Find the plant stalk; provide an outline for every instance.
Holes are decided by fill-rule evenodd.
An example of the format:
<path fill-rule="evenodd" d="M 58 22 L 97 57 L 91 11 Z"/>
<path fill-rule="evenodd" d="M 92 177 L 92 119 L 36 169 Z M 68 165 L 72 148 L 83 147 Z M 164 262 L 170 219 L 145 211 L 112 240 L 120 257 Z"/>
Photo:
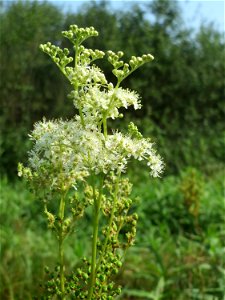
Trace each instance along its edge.
<path fill-rule="evenodd" d="M 103 181 L 100 189 L 100 193 L 98 197 L 99 198 L 96 198 L 95 187 L 93 187 L 94 199 L 94 206 L 93 225 L 93 229 L 92 248 L 92 253 L 91 270 L 90 279 L 89 283 L 88 296 L 87 300 L 91 300 L 93 295 L 94 287 L 96 279 L 96 269 L 97 249 L 98 229 L 99 223 L 100 205 L 101 205 L 102 191 Z"/>
<path fill-rule="evenodd" d="M 106 115 L 103 119 L 103 130 L 104 136 L 106 139 L 107 135 L 107 122 Z"/>
<path fill-rule="evenodd" d="M 60 202 L 59 214 L 60 222 L 60 229 L 58 238 L 59 240 L 59 254 L 60 272 L 60 292 L 61 290 L 60 300 L 65 300 L 65 281 L 64 268 L 65 270 L 64 263 L 64 257 L 63 240 L 64 240 L 63 233 L 63 226 L 64 216 L 65 202 L 65 198 L 63 195 Z"/>

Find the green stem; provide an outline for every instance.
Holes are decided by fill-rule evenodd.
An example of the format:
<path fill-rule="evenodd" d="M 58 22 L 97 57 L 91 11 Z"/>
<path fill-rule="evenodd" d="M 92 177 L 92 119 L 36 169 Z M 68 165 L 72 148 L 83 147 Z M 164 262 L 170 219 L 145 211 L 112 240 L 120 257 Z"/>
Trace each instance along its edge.
<path fill-rule="evenodd" d="M 79 113 L 81 120 L 82 127 L 85 128 L 85 124 L 83 115 L 82 110 L 83 109 L 79 108 Z"/>
<path fill-rule="evenodd" d="M 59 214 L 60 223 L 59 238 L 59 254 L 60 272 L 60 292 L 61 290 L 60 300 L 65 300 L 65 281 L 64 268 L 65 270 L 64 263 L 64 257 L 63 240 L 64 240 L 63 231 L 64 212 L 65 208 L 65 196 L 62 196 L 60 203 Z"/>
<path fill-rule="evenodd" d="M 65 299 L 65 284 L 64 267 L 64 256 L 63 245 L 63 241 L 62 234 L 60 234 L 59 243 L 59 251 L 60 267 L 60 288 L 61 292 L 60 299 L 63 300 Z"/>
<path fill-rule="evenodd" d="M 107 111 L 106 110 L 103 116 L 102 123 L 103 121 L 103 132 L 105 137 L 107 137 L 107 116 L 110 110 L 111 106 L 112 102 L 113 103 L 116 91 L 118 90 L 120 83 L 120 81 L 118 81 L 115 87 L 114 92 L 111 97 L 109 105 Z"/>
<path fill-rule="evenodd" d="M 90 279 L 89 283 L 88 296 L 87 300 L 91 300 L 93 295 L 94 287 L 96 279 L 96 269 L 97 249 L 98 230 L 99 222 L 99 218 L 101 202 L 102 194 L 103 181 L 102 179 L 102 184 L 100 190 L 100 192 L 98 198 L 96 198 L 95 188 L 93 185 L 94 201 L 94 206 L 93 225 L 93 229 L 92 248 L 92 253 L 91 270 Z"/>
<path fill-rule="evenodd" d="M 107 135 L 107 121 L 105 115 L 103 118 L 103 130 L 104 136 L 106 139 Z"/>
<path fill-rule="evenodd" d="M 74 66 L 74 70 L 76 71 L 78 62 L 78 56 L 80 55 L 80 51 L 78 51 L 79 43 L 76 43 L 74 48 L 75 48 Z M 85 125 L 82 109 L 80 104 L 79 106 L 78 109 L 79 110 L 79 114 L 81 119 L 81 123 L 84 129 Z M 77 83 L 79 82 L 76 82 L 75 86 L 74 84 L 74 90 L 77 91 L 78 91 L 78 85 Z"/>
<path fill-rule="evenodd" d="M 77 65 L 78 56 L 79 52 L 78 54 L 78 48 L 79 44 L 76 43 L 74 49 L 75 47 L 75 51 L 74 64 L 74 69 L 76 69 Z"/>

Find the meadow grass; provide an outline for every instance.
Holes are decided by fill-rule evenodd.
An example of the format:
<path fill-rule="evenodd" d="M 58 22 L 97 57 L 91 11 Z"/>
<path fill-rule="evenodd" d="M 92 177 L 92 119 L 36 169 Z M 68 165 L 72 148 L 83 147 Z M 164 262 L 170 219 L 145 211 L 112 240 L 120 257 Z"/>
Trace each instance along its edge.
<path fill-rule="evenodd" d="M 224 210 L 223 187 L 223 174 L 219 173 L 210 178 L 196 171 L 194 179 L 192 172 L 188 170 L 179 176 L 167 176 L 159 182 L 153 179 L 147 181 L 145 173 L 139 178 L 132 174 L 135 182 L 133 194 L 138 196 L 136 208 L 139 214 L 139 220 L 137 240 L 134 247 L 128 251 L 121 271 L 116 279 L 124 288 L 123 292 L 119 299 L 147 299 L 186 300 L 191 299 L 222 300 L 225 291 L 224 276 Z M 46 222 L 40 213 L 43 209 L 42 204 L 35 200 L 21 181 L 9 182 L 4 177 L 1 181 L 1 236 L 0 298 L 14 300 L 30 299 L 34 296 L 38 297 L 40 291 L 38 283 L 44 278 L 43 266 L 47 266 L 51 269 L 57 259 L 54 249 L 57 245 L 54 236 L 48 231 Z M 91 214 L 88 210 L 86 216 L 79 226 L 79 231 L 73 232 L 74 238 L 66 242 L 65 259 L 68 268 L 75 269 L 78 265 L 78 261 L 90 251 L 90 246 L 85 242 L 87 235 L 91 235 Z M 193 214 L 186 202 L 187 200 L 182 187 L 186 180 L 189 190 L 196 189 L 195 185 L 199 186 L 200 191 L 197 200 L 199 208 L 197 216 Z M 79 240 L 74 247 L 73 239 Z M 190 177 L 197 182 L 190 183 Z"/>

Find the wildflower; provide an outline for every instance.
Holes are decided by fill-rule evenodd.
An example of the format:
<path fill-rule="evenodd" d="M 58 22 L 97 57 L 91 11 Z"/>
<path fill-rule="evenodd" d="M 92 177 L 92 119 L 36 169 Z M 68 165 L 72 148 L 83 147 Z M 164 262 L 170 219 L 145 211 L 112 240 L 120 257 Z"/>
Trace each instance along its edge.
<path fill-rule="evenodd" d="M 78 291 L 80 299 L 95 299 L 97 290 L 98 297 L 111 299 L 120 293 L 120 288 L 114 288 L 114 283 L 110 281 L 111 275 L 118 273 L 118 269 L 122 264 L 116 248 L 126 248 L 132 245 L 135 239 L 137 218 L 135 214 L 127 214 L 132 202 L 130 195 L 132 186 L 127 179 L 120 176 L 121 172 L 125 174 L 129 160 L 134 159 L 145 162 L 149 168 L 150 175 L 154 177 L 160 176 L 163 169 L 163 163 L 161 158 L 156 152 L 150 139 L 144 138 L 132 122 L 128 127 L 128 132 L 125 134 L 114 129 L 110 135 L 106 124 L 109 118 L 114 119 L 122 116 L 119 111 L 122 108 L 128 109 L 132 105 L 135 110 L 141 108 L 140 96 L 134 91 L 120 87 L 120 83 L 136 69 L 153 58 L 150 54 L 139 57 L 132 56 L 128 64 L 122 61 L 123 52 L 108 52 L 108 60 L 114 68 L 112 72 L 117 78 L 116 86 L 107 81 L 103 72 L 100 68 L 93 64 L 93 61 L 104 57 L 104 51 L 87 49 L 81 44 L 84 40 L 92 36 L 97 36 L 98 32 L 93 27 L 87 28 L 79 28 L 75 25 L 71 25 L 69 30 L 63 32 L 63 36 L 69 39 L 73 44 L 75 52 L 75 58 L 70 57 L 68 48 L 62 49 L 49 43 L 41 45 L 41 49 L 49 55 L 69 81 L 72 87 L 69 97 L 80 114 L 69 120 L 56 120 L 48 121 L 44 118 L 35 124 L 33 130 L 29 136 L 33 143 L 33 149 L 29 152 L 28 167 L 18 164 L 18 175 L 23 176 L 29 181 L 32 189 L 38 192 L 38 197 L 44 201 L 45 212 L 50 228 L 55 231 L 59 245 L 59 275 L 55 281 L 59 283 L 60 293 L 62 300 L 69 290 L 70 284 L 67 283 L 68 291 L 65 287 L 63 248 L 63 240 L 70 232 L 76 218 L 83 216 L 87 205 L 93 205 L 93 219 L 92 260 L 87 272 L 81 269 L 77 269 L 77 275 L 70 276 L 72 289 Z M 104 239 L 98 239 L 100 210 L 110 222 L 102 231 Z M 50 203 L 53 199 L 59 201 L 57 218 L 54 214 L 55 209 L 49 210 Z M 99 282 L 99 274 L 104 275 L 104 289 L 98 290 Z M 121 228 L 126 228 L 122 245 L 119 237 Z M 98 186 L 98 180 L 94 180 L 98 176 L 101 182 Z M 54 296 L 49 288 L 46 292 Z M 100 255 L 95 255 L 100 248 Z"/>

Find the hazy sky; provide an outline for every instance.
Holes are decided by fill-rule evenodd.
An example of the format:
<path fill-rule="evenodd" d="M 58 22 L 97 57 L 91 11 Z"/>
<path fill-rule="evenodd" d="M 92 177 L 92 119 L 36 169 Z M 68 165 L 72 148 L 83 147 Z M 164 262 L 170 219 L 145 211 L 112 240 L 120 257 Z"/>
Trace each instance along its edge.
<path fill-rule="evenodd" d="M 211 22 L 215 23 L 217 29 L 221 31 L 225 31 L 225 5 L 223 0 L 176 0 L 179 2 L 182 12 L 183 18 L 186 24 L 190 27 L 198 28 L 202 21 L 207 22 Z M 49 0 L 49 2 L 53 2 L 61 7 L 66 11 L 76 11 L 78 7 L 81 7 L 85 3 L 89 2 L 89 0 L 78 1 L 72 0 L 60 1 L 62 0 Z M 136 0 L 135 1 L 127 0 L 108 0 L 113 9 L 124 10 L 128 9 L 134 2 L 142 4 L 152 1 L 150 0 L 144 0 L 140 1 Z"/>

